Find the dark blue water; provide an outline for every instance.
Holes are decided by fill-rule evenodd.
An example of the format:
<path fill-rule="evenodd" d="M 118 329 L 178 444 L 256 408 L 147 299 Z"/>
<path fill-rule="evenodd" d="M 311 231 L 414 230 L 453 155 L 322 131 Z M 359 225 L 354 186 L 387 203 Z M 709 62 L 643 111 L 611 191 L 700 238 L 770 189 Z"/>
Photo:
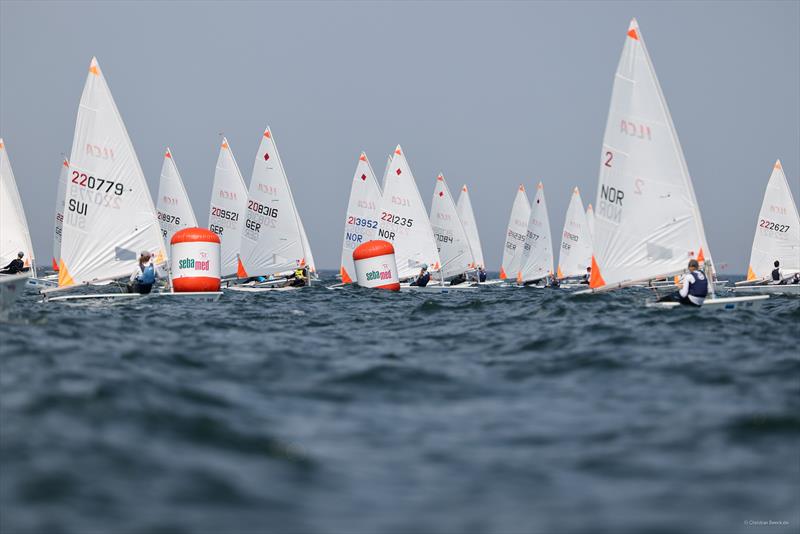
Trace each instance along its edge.
<path fill-rule="evenodd" d="M 298 292 L 252 295 L 226 294 L 216 305 L 156 302 L 70 306 L 38 303 L 32 294 L 0 328 L 0 533 L 284 532 L 383 533 L 682 532 L 798 532 L 800 518 L 800 299 L 777 298 L 759 312 L 703 313 L 684 309 L 669 311 L 642 308 L 645 290 L 578 298 L 549 290 L 491 288 L 443 295 L 395 294 L 355 289 L 332 291 L 320 286 Z"/>

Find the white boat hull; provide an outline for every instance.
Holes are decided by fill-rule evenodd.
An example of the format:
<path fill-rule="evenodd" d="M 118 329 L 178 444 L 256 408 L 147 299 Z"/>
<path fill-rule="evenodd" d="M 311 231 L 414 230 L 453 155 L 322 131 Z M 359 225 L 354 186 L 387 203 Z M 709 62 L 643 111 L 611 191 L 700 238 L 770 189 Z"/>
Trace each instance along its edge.
<path fill-rule="evenodd" d="M 250 293 L 278 292 L 283 291 L 291 291 L 300 289 L 303 287 L 291 286 L 276 287 L 272 286 L 261 287 L 253 286 L 242 286 L 232 285 L 225 288 L 226 290 L 239 292 Z"/>
<path fill-rule="evenodd" d="M 670 309 L 681 308 L 702 310 L 715 311 L 758 310 L 769 297 L 768 295 L 758 295 L 756 296 L 749 296 L 707 299 L 705 301 L 701 307 L 686 306 L 676 302 L 647 302 L 645 307 L 664 309 Z"/>
<path fill-rule="evenodd" d="M 23 291 L 27 280 L 29 278 L 27 274 L 16 275 L 0 276 L 0 312 L 5 311 L 11 307 Z"/>
<path fill-rule="evenodd" d="M 790 296 L 800 296 L 800 284 L 794 284 L 790 285 L 763 285 L 739 286 L 729 289 L 736 294 L 751 295 L 760 294 Z"/>
<path fill-rule="evenodd" d="M 143 295 L 138 293 L 106 293 L 71 295 L 66 295 L 50 297 L 45 297 L 44 302 L 73 302 L 110 301 L 121 302 L 142 299 L 172 299 L 189 300 L 197 302 L 215 302 L 222 296 L 223 292 L 187 292 L 183 293 L 164 292 L 160 293 L 152 293 Z"/>
<path fill-rule="evenodd" d="M 443 286 L 438 284 L 430 285 L 424 287 L 405 285 L 401 284 L 400 290 L 404 292 L 415 292 L 438 293 L 447 293 L 452 291 L 473 290 L 479 289 L 478 284 L 469 284 L 465 283 L 454 286 L 446 285 Z"/>

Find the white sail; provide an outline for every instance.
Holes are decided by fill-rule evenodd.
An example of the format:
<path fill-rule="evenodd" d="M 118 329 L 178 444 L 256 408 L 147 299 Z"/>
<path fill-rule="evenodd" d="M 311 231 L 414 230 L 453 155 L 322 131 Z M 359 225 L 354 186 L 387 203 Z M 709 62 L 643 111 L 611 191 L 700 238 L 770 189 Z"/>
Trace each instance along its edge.
<path fill-rule="evenodd" d="M 589 231 L 589 235 L 591 241 L 594 235 L 594 225 L 595 217 L 593 208 L 591 203 L 589 203 L 586 209 L 585 213 L 588 225 Z"/>
<path fill-rule="evenodd" d="M 352 283 L 355 278 L 355 271 L 352 256 L 354 249 L 361 244 L 377 237 L 381 191 L 366 155 L 362 151 L 352 181 L 345 222 L 340 269 L 341 278 L 343 283 Z"/>
<path fill-rule="evenodd" d="M 155 255 L 155 262 L 158 266 L 166 261 L 165 249 L 152 199 L 138 159 L 103 74 L 93 57 L 80 103 L 71 153 L 62 237 L 61 256 L 59 264 L 59 286 L 64 287 L 82 283 L 127 277 L 136 268 L 139 251 L 149 251 Z"/>
<path fill-rule="evenodd" d="M 457 212 L 466 233 L 474 259 L 475 267 L 485 268 L 484 258 L 477 225 L 468 191 L 467 186 L 463 184 L 456 206 Z"/>
<path fill-rule="evenodd" d="M 19 251 L 24 253 L 23 261 L 26 267 L 30 267 L 30 274 L 35 277 L 35 262 L 33 249 L 24 210 L 4 142 L 0 138 L 0 268 L 4 267 L 13 260 L 17 258 Z"/>
<path fill-rule="evenodd" d="M 379 238 L 391 242 L 394 246 L 398 272 L 400 280 L 410 278 L 418 274 L 421 264 L 427 264 L 431 271 L 438 271 L 440 267 L 439 255 L 427 211 L 418 191 L 413 175 L 401 147 L 398 145 L 395 151 L 382 195 L 379 222 Z"/>
<path fill-rule="evenodd" d="M 589 227 L 586 214 L 578 188 L 575 186 L 567 212 L 562 234 L 557 272 L 558 279 L 582 276 L 586 274 L 586 269 L 591 266 L 592 248 Z"/>
<path fill-rule="evenodd" d="M 776 161 L 766 189 L 759 215 L 752 247 L 747 280 L 770 279 L 775 260 L 780 261 L 780 267 L 784 275 L 800 271 L 800 217 L 780 161 Z"/>
<path fill-rule="evenodd" d="M 466 272 L 475 268 L 475 262 L 467 235 L 457 212 L 456 205 L 443 175 L 439 173 L 434 191 L 430 214 L 431 225 L 437 242 L 441 266 L 441 276 L 446 279 Z"/>
<path fill-rule="evenodd" d="M 58 272 L 58 261 L 61 256 L 61 247 L 63 228 L 65 199 L 69 172 L 69 162 L 65 159 L 63 159 L 59 176 L 55 212 L 53 249 L 52 262 L 52 269 Z"/>
<path fill-rule="evenodd" d="M 162 233 L 165 243 L 170 243 L 173 235 L 180 229 L 190 227 L 197 227 L 197 221 L 175 161 L 170 149 L 166 147 L 160 178 L 157 205 L 157 213 Z"/>
<path fill-rule="evenodd" d="M 629 27 L 615 78 L 601 156 L 598 190 L 595 205 L 595 230 L 593 238 L 592 289 L 615 287 L 679 273 L 686 268 L 688 260 L 693 258 L 710 263 L 710 256 L 694 191 L 675 129 L 640 31 L 634 18 Z"/>
<path fill-rule="evenodd" d="M 303 238 L 303 233 L 289 184 L 270 130 L 268 127 L 264 133 L 256 156 L 249 190 L 246 214 L 246 220 L 242 233 L 240 260 L 238 276 L 242 278 L 280 273 L 307 265 L 307 241 Z"/>
<path fill-rule="evenodd" d="M 543 184 L 539 182 L 534 200 L 532 205 L 526 231 L 526 238 L 522 248 L 521 265 L 517 275 L 517 282 L 520 283 L 539 280 L 553 274 L 553 258 L 552 239 L 544 192 Z"/>
<path fill-rule="evenodd" d="M 389 154 L 387 157 L 387 161 L 382 180 L 381 185 L 381 192 L 385 191 L 387 178 L 391 168 L 393 154 Z"/>
<path fill-rule="evenodd" d="M 237 273 L 241 234 L 244 223 L 248 191 L 230 146 L 227 139 L 223 138 L 216 165 L 210 205 L 209 229 L 220 236 L 221 276 L 230 277 Z"/>
<path fill-rule="evenodd" d="M 520 270 L 523 251 L 523 247 L 526 241 L 526 234 L 531 211 L 531 207 L 523 185 L 520 185 L 516 194 L 509 219 L 505 240 L 501 266 L 500 271 L 500 278 L 505 279 L 509 277 L 514 277 Z"/>

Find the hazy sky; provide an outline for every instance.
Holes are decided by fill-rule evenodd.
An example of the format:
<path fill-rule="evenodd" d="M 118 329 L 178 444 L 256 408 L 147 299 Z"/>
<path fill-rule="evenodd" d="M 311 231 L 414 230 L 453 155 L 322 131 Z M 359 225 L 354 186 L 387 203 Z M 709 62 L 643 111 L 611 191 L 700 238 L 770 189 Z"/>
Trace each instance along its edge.
<path fill-rule="evenodd" d="M 70 151 L 78 104 L 91 57 L 98 56 L 154 195 L 157 191 L 164 146 L 171 147 L 200 223 L 206 224 L 220 131 L 227 135 L 248 184 L 261 133 L 270 124 L 319 268 L 338 268 L 349 187 L 360 151 L 365 150 L 380 178 L 387 154 L 400 142 L 406 152 L 424 201 L 429 205 L 437 172 L 443 171 L 452 189 L 469 184 L 488 269 L 498 270 L 509 212 L 519 182 L 533 192 L 537 180 L 544 180 L 553 231 L 558 237 L 573 186 L 580 186 L 584 202 L 594 202 L 602 141 L 613 79 L 630 17 L 637 17 L 671 111 L 695 186 L 712 252 L 725 271 L 745 273 L 762 195 L 775 159 L 781 158 L 796 200 L 800 195 L 800 2 L 439 2 L 171 2 L 21 2 L 0 0 L 0 135 L 4 136 L 26 211 L 39 264 L 49 264 L 57 177 L 62 153 Z"/>

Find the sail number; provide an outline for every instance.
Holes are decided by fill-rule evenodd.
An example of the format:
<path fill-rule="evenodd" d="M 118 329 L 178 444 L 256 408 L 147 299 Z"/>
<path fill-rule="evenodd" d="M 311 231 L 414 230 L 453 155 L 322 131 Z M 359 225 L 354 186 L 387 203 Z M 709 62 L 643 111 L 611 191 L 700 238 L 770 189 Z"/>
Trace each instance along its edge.
<path fill-rule="evenodd" d="M 267 206 L 251 200 L 248 200 L 248 209 L 252 210 L 253 212 L 273 218 L 277 218 L 278 214 L 278 209 Z"/>
<path fill-rule="evenodd" d="M 239 214 L 233 211 L 227 210 L 217 207 L 212 207 L 211 212 L 211 216 L 219 217 L 220 219 L 224 219 L 232 221 L 238 221 Z"/>
<path fill-rule="evenodd" d="M 777 223 L 764 219 L 760 219 L 759 227 L 764 228 L 768 230 L 773 230 L 777 232 L 782 233 L 788 232 L 790 225 L 785 225 Z"/>
<path fill-rule="evenodd" d="M 84 173 L 80 173 L 77 171 L 72 171 L 72 183 L 76 184 L 83 187 L 100 191 L 104 188 L 106 193 L 112 192 L 112 188 L 114 194 L 121 196 L 124 191 L 124 187 L 122 183 L 96 178 L 92 176 L 88 176 Z"/>
<path fill-rule="evenodd" d="M 413 225 L 413 219 L 409 218 L 402 217 L 386 212 L 382 212 L 381 220 L 397 225 L 411 228 Z"/>
<path fill-rule="evenodd" d="M 347 220 L 347 224 L 357 226 L 362 226 L 370 229 L 374 229 L 378 227 L 378 222 L 374 220 L 357 217 L 352 216 L 348 216 Z"/>
<path fill-rule="evenodd" d="M 158 211 L 158 220 L 161 221 L 177 225 L 180 225 L 180 217 L 172 215 Z"/>

